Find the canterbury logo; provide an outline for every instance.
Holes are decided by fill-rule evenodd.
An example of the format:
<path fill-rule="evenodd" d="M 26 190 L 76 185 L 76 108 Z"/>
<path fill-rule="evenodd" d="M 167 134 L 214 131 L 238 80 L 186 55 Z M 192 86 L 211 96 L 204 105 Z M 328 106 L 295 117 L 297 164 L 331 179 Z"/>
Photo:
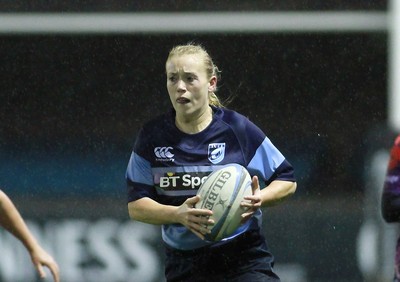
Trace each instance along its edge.
<path fill-rule="evenodd" d="M 174 158 L 174 154 L 169 151 L 173 150 L 173 148 L 171 147 L 156 147 L 154 150 L 155 156 L 156 156 L 158 160 L 165 161 L 174 161 L 173 156 Z"/>

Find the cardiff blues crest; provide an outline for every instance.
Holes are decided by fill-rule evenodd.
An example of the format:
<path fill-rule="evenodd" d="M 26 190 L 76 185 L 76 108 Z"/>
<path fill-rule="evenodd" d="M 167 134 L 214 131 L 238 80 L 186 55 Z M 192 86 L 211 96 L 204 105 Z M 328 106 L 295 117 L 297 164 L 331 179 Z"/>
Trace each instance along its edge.
<path fill-rule="evenodd" d="M 220 162 L 224 159 L 225 153 L 225 143 L 210 143 L 208 147 L 208 158 L 211 163 L 216 164 Z"/>

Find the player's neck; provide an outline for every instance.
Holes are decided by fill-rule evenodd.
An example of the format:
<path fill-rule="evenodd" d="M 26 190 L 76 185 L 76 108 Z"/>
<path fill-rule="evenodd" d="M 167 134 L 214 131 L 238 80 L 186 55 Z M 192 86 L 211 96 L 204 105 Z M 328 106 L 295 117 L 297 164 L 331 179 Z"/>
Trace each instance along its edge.
<path fill-rule="evenodd" d="M 210 106 L 203 114 L 195 118 L 180 118 L 176 117 L 175 122 L 176 125 L 178 129 L 185 133 L 190 134 L 195 134 L 200 132 L 207 128 L 212 121 L 213 116 L 213 112 Z"/>

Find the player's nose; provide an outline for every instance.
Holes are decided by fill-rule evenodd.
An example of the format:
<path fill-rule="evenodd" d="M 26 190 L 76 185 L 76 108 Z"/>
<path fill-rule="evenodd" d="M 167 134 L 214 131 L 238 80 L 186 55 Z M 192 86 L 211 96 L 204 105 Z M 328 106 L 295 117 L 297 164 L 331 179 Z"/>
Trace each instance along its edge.
<path fill-rule="evenodd" d="M 181 79 L 180 78 L 177 82 L 177 91 L 181 93 L 186 91 L 186 86 L 185 82 Z"/>

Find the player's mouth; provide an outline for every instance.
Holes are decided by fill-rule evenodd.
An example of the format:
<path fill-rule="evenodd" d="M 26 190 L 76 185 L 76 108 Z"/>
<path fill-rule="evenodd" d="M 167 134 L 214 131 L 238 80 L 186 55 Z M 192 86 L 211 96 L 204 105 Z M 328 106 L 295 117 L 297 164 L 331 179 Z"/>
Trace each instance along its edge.
<path fill-rule="evenodd" d="M 186 104 L 190 102 L 190 100 L 186 98 L 182 97 L 180 97 L 176 99 L 176 102 L 179 104 Z"/>

